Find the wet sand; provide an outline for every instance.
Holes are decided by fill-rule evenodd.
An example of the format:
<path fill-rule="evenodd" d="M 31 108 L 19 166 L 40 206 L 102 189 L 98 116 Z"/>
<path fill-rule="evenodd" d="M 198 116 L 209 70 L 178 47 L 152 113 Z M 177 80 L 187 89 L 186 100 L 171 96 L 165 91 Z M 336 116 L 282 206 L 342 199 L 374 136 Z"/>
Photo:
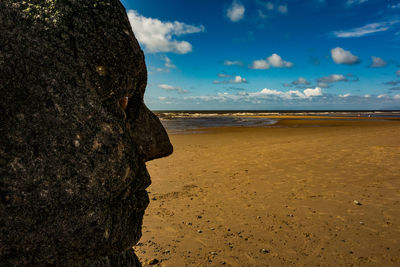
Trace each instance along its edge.
<path fill-rule="evenodd" d="M 154 182 L 148 189 L 151 202 L 144 218 L 143 236 L 135 251 L 145 266 L 153 259 L 160 261 L 160 266 L 344 266 L 400 266 L 400 121 L 366 120 L 294 120 L 286 117 L 276 127 L 260 128 L 234 128 L 210 129 L 200 134 L 180 134 L 170 135 L 175 151 L 170 157 L 149 162 L 147 166 Z"/>

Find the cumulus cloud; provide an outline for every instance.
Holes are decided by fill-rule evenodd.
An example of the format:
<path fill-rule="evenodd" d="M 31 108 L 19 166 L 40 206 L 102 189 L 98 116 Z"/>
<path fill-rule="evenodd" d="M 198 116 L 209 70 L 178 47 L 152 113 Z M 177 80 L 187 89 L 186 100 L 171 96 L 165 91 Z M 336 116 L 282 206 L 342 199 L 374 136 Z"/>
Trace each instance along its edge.
<path fill-rule="evenodd" d="M 221 78 L 228 78 L 232 77 L 232 75 L 221 73 L 220 72 L 217 76 Z"/>
<path fill-rule="evenodd" d="M 242 66 L 244 65 L 243 62 L 239 61 L 235 61 L 225 60 L 224 63 L 225 66 L 234 66 L 232 65 Z"/>
<path fill-rule="evenodd" d="M 229 8 L 228 7 L 226 15 L 232 22 L 236 22 L 241 20 L 242 19 L 243 19 L 245 11 L 245 7 L 239 2 L 235 1 L 233 1 Z"/>
<path fill-rule="evenodd" d="M 349 51 L 344 50 L 343 48 L 337 47 L 331 50 L 331 56 L 335 63 L 338 64 L 342 64 L 351 65 L 359 63 L 360 61 L 358 57 L 354 55 Z"/>
<path fill-rule="evenodd" d="M 279 13 L 285 14 L 289 11 L 288 10 L 286 3 L 285 5 L 279 5 L 277 9 Z"/>
<path fill-rule="evenodd" d="M 235 79 L 232 81 L 235 83 L 247 83 L 247 80 L 244 78 L 240 76 L 235 76 Z"/>
<path fill-rule="evenodd" d="M 249 67 L 252 69 L 269 69 L 270 67 L 269 63 L 265 60 L 261 59 L 262 60 L 254 60 L 251 66 Z"/>
<path fill-rule="evenodd" d="M 254 60 L 251 65 L 250 68 L 253 69 L 269 69 L 272 65 L 272 67 L 283 68 L 290 68 L 294 65 L 292 64 L 294 63 L 283 60 L 278 54 L 274 53 L 269 57 L 265 59 L 258 60 Z"/>
<path fill-rule="evenodd" d="M 333 83 L 343 81 L 348 81 L 346 77 L 344 75 L 340 74 L 333 74 L 331 75 L 317 79 L 318 83 Z"/>
<path fill-rule="evenodd" d="M 319 87 L 314 88 L 316 89 L 307 88 L 309 89 L 304 90 L 304 94 L 306 97 L 321 96 L 322 96 L 322 89 Z"/>
<path fill-rule="evenodd" d="M 170 22 L 163 22 L 157 19 L 144 17 L 134 10 L 128 10 L 128 17 L 136 37 L 140 44 L 144 46 L 146 52 L 150 53 L 165 52 L 169 52 L 181 54 L 185 54 L 192 51 L 192 46 L 189 42 L 176 40 L 175 38 L 183 35 L 197 33 L 205 31 L 205 27 L 201 25 L 199 26 L 189 25 L 178 21 Z"/>
<path fill-rule="evenodd" d="M 393 97 L 395 99 L 400 99 L 400 94 L 398 94 Z"/>
<path fill-rule="evenodd" d="M 291 83 L 294 85 L 308 85 L 311 83 L 305 79 L 306 78 L 300 77 L 299 78 Z"/>
<path fill-rule="evenodd" d="M 166 91 L 176 92 L 180 94 L 188 93 L 190 91 L 181 88 L 166 84 L 159 84 L 158 87 Z"/>
<path fill-rule="evenodd" d="M 248 92 L 243 90 L 231 92 L 219 92 L 214 94 L 185 96 L 178 98 L 169 97 L 165 98 L 168 102 L 173 101 L 176 108 L 187 105 L 192 106 L 195 104 L 204 107 L 223 108 L 227 109 L 252 107 L 262 109 L 268 107 L 280 108 L 285 107 L 300 107 L 304 109 L 311 108 L 319 108 L 324 107 L 331 108 L 346 107 L 350 106 L 361 109 L 364 107 L 374 107 L 375 105 L 383 107 L 399 107 L 400 94 L 395 98 L 386 94 L 380 95 L 350 95 L 347 93 L 340 95 L 324 94 L 323 89 L 313 88 L 309 88 L 303 91 L 298 90 L 282 91 L 266 88 L 261 90 L 253 92 Z"/>
<path fill-rule="evenodd" d="M 291 68 L 293 65 L 293 63 L 292 62 L 284 61 L 278 54 L 274 53 L 269 57 L 267 59 L 270 65 L 275 66 L 273 67 L 283 68 L 283 67 L 287 68 Z"/>
<path fill-rule="evenodd" d="M 323 95 L 322 90 L 321 88 L 317 87 L 313 89 L 312 88 L 308 88 L 306 89 L 302 92 L 298 90 L 291 90 L 286 92 L 265 88 L 258 92 L 252 93 L 248 93 L 249 96 L 254 97 L 266 97 L 270 96 L 277 97 L 283 99 L 310 99 L 313 97 L 321 96 Z"/>
<path fill-rule="evenodd" d="M 238 75 L 233 78 L 235 79 L 220 81 L 213 81 L 214 84 L 238 84 L 247 83 L 247 81 L 246 79 Z M 221 74 L 217 75 L 220 77 L 232 77 L 229 75 L 219 75 Z"/>
<path fill-rule="evenodd" d="M 400 22 L 400 20 L 392 20 L 394 21 L 390 21 L 380 22 L 368 24 L 364 26 L 343 31 L 334 31 L 333 34 L 334 35 L 339 38 L 344 38 L 361 37 L 366 35 L 375 33 L 379 32 L 383 32 L 389 30 L 394 25 Z"/>

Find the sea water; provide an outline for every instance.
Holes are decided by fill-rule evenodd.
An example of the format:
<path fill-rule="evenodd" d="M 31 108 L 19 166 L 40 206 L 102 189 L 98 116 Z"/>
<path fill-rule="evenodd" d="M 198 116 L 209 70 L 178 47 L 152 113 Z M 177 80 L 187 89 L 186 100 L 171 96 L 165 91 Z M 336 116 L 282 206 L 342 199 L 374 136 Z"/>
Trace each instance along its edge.
<path fill-rule="evenodd" d="M 400 118 L 400 111 L 394 111 L 390 110 L 386 111 L 326 111 L 322 110 L 316 111 L 306 111 L 301 111 L 153 111 L 159 117 L 161 122 L 169 133 L 174 133 L 196 131 L 206 128 L 227 127 L 270 127 L 275 125 L 280 120 L 278 116 L 307 116 L 324 116 L 328 118 L 331 117 L 346 117 L 353 118 L 361 117 L 386 118 L 391 117 L 396 118 Z M 274 118 L 268 118 L 263 116 L 274 116 Z"/>

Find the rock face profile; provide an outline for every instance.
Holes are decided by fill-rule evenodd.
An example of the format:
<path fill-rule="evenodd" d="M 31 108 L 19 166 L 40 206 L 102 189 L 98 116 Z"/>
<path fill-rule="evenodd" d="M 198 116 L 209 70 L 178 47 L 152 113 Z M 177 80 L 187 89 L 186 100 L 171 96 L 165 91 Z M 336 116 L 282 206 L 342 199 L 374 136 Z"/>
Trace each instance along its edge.
<path fill-rule="evenodd" d="M 145 165 L 145 161 L 172 154 L 172 148 L 167 135 L 158 118 L 144 106 L 143 96 L 147 81 L 147 73 L 143 53 L 132 31 L 124 8 L 118 0 L 0 0 L 0 266 L 50 265 L 67 266 L 141 266 L 131 248 L 141 237 L 142 218 L 149 201 L 146 189 L 151 181 Z"/>

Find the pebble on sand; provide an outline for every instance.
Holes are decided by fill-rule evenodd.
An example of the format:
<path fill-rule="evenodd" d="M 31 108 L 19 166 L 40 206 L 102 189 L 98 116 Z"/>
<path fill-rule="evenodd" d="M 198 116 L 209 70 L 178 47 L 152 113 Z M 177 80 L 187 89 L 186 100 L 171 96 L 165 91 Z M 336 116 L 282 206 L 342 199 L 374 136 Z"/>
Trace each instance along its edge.
<path fill-rule="evenodd" d="M 261 252 L 265 254 L 269 253 L 269 250 L 265 249 L 261 249 Z"/>
<path fill-rule="evenodd" d="M 362 205 L 359 201 L 355 200 L 352 202 L 356 205 L 360 205 L 358 206 Z"/>

